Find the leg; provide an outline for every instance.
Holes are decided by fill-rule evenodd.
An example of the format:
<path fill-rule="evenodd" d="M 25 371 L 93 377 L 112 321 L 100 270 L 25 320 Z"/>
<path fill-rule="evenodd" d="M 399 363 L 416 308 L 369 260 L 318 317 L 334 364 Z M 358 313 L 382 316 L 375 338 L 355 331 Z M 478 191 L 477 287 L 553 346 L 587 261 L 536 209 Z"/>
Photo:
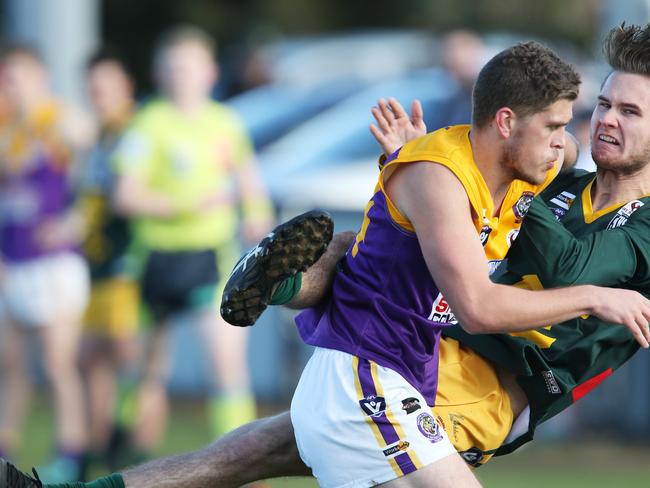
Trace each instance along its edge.
<path fill-rule="evenodd" d="M 31 394 L 31 384 L 25 362 L 26 340 L 25 333 L 12 321 L 3 319 L 0 324 L 0 449 L 4 455 L 13 454 L 18 444 L 21 430 Z"/>
<path fill-rule="evenodd" d="M 285 305 L 294 309 L 302 309 L 314 306 L 320 302 L 330 291 L 333 279 L 335 275 L 338 262 L 344 257 L 347 250 L 355 238 L 356 234 L 350 231 L 346 231 L 334 235 L 325 252 L 318 260 L 303 273 L 301 287 L 298 295 Z"/>
<path fill-rule="evenodd" d="M 67 451 L 80 453 L 84 450 L 86 442 L 85 415 L 82 381 L 80 371 L 77 364 L 79 350 L 81 325 L 79 317 L 62 317 L 55 317 L 51 325 L 43 327 L 40 332 L 43 344 L 45 367 L 53 391 L 58 428 L 58 439 L 59 447 Z"/>
<path fill-rule="evenodd" d="M 136 396 L 136 411 L 134 421 L 134 443 L 137 450 L 146 453 L 150 452 L 158 446 L 162 440 L 166 426 L 169 408 L 165 383 L 168 369 L 167 346 L 167 329 L 166 325 L 159 324 L 154 327 L 144 347 L 144 362 L 142 376 Z"/>
<path fill-rule="evenodd" d="M 404 476 L 380 485 L 386 488 L 479 488 L 482 486 L 470 470 L 467 465 L 458 454 L 452 454 L 446 457 Z"/>
<path fill-rule="evenodd" d="M 86 325 L 82 344 L 81 361 L 87 395 L 89 436 L 89 446 L 91 453 L 97 455 L 101 454 L 108 448 L 114 427 L 119 421 L 117 417 L 124 391 L 125 383 L 134 372 L 137 355 L 138 293 L 136 284 L 130 280 L 118 277 L 97 281 L 93 283 L 90 303 L 86 311 L 85 319 Z"/>
<path fill-rule="evenodd" d="M 293 431 L 288 412 L 274 417 L 258 420 L 237 429 L 202 450 L 153 461 L 124 472 L 123 477 L 127 488 L 160 488 L 182 486 L 189 488 L 218 487 L 237 487 L 253 481 L 281 476 L 310 476 L 310 471 L 300 460 L 293 435 Z"/>
<path fill-rule="evenodd" d="M 117 389 L 115 375 L 115 366 L 112 356 L 110 340 L 106 338 L 91 336 L 87 336 L 83 341 L 81 357 L 81 363 L 86 391 L 88 410 L 88 424 L 89 448 L 92 452 L 97 454 L 102 452 L 108 443 L 114 416 L 114 408 L 117 396 Z"/>
<path fill-rule="evenodd" d="M 229 326 L 213 308 L 199 312 L 196 312 L 200 319 L 205 346 L 208 351 L 213 376 L 214 388 L 210 406 L 211 420 L 213 434 L 216 438 L 242 425 L 255 419 L 256 415 L 255 401 L 251 390 L 247 358 L 248 330 Z"/>
<path fill-rule="evenodd" d="M 301 215 L 277 227 L 254 248 L 241 258 L 233 270 L 224 290 L 221 306 L 221 314 L 226 321 L 237 326 L 251 326 L 269 304 L 275 286 L 287 278 L 294 276 L 299 272 L 305 270 L 322 255 L 332 237 L 333 223 L 327 212 L 312 211 Z"/>

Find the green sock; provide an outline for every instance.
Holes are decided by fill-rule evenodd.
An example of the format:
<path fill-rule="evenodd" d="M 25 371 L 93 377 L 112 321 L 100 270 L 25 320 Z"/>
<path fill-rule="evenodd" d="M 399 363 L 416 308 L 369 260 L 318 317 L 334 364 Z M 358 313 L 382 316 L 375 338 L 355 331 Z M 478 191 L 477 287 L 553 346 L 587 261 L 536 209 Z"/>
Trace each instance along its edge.
<path fill-rule="evenodd" d="M 43 484 L 44 488 L 125 488 L 124 481 L 122 475 L 118 473 L 115 473 L 87 483 L 79 482 L 55 484 Z"/>
<path fill-rule="evenodd" d="M 256 407 L 254 397 L 249 392 L 214 396 L 210 401 L 209 406 L 209 416 L 212 433 L 215 438 L 223 435 L 230 431 L 255 419 L 256 417 Z"/>
<path fill-rule="evenodd" d="M 293 299 L 299 292 L 301 288 L 302 278 L 302 273 L 298 272 L 295 276 L 290 277 L 281 282 L 274 291 L 269 304 L 272 305 L 282 305 L 287 303 Z"/>

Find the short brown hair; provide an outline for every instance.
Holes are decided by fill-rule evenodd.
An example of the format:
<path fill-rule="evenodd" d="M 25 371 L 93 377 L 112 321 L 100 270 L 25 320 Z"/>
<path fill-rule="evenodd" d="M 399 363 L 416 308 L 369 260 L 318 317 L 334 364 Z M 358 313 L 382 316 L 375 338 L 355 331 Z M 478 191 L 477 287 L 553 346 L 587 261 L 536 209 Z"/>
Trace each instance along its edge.
<path fill-rule="evenodd" d="M 576 100 L 579 91 L 580 77 L 571 65 L 563 61 L 550 49 L 533 41 L 518 44 L 497 54 L 485 65 L 479 74 L 473 92 L 473 110 L 472 119 L 475 126 L 481 128 L 490 122 L 500 108 L 509 107 L 518 115 L 525 116 L 542 111 L 553 103 L 561 99 Z"/>
<path fill-rule="evenodd" d="M 642 75 L 650 76 L 650 23 L 643 26 L 632 25 L 628 26 L 624 23 L 610 30 L 604 41 L 603 48 L 606 60 L 613 70 Z"/>

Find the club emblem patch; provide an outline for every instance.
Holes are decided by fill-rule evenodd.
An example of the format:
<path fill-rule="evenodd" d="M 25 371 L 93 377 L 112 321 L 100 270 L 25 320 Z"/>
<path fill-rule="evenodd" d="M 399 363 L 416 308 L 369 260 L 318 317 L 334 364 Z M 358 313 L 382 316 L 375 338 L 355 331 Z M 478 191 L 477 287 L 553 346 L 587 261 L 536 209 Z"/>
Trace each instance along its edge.
<path fill-rule="evenodd" d="M 433 416 L 428 413 L 420 413 L 417 418 L 417 425 L 420 432 L 428 439 L 433 443 L 437 442 L 443 439 L 443 436 L 438 425 Z"/>
<path fill-rule="evenodd" d="M 519 221 L 524 220 L 523 219 L 527 213 L 534 198 L 534 193 L 529 191 L 524 191 L 520 197 L 512 208 L 516 218 L 518 222 Z"/>
<path fill-rule="evenodd" d="M 629 202 L 617 211 L 616 215 L 612 219 L 609 223 L 607 227 L 608 230 L 614 229 L 621 226 L 625 225 L 632 214 L 644 205 L 644 203 L 638 200 L 634 200 Z"/>

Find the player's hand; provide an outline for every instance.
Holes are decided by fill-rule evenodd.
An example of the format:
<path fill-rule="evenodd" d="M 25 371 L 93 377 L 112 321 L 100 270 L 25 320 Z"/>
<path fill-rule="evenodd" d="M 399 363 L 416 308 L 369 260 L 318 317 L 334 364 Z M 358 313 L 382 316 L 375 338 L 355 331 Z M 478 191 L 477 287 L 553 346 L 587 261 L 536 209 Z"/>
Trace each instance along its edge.
<path fill-rule="evenodd" d="M 621 289 L 594 287 L 598 305 L 594 309 L 593 314 L 603 320 L 614 323 L 620 324 L 628 328 L 639 344 L 644 348 L 648 348 L 650 341 L 650 331 L 649 327 L 650 319 L 650 301 L 639 293 L 634 291 Z"/>
<path fill-rule="evenodd" d="M 82 241 L 84 234 L 84 223 L 80 215 L 76 211 L 72 211 L 67 214 L 50 218 L 41 223 L 36 230 L 35 237 L 36 241 L 45 249 L 56 249 L 64 246 L 77 245 Z"/>
<path fill-rule="evenodd" d="M 423 121 L 423 112 L 421 104 L 418 100 L 414 100 L 411 105 L 411 116 L 408 115 L 400 103 L 394 98 L 389 98 L 388 101 L 381 99 L 378 102 L 378 106 L 372 107 L 371 112 L 377 123 L 370 125 L 370 130 L 373 135 L 382 148 L 387 157 L 389 156 L 406 143 L 426 134 L 426 127 Z"/>
<path fill-rule="evenodd" d="M 221 207 L 231 208 L 236 205 L 236 197 L 233 191 L 221 189 L 203 196 L 194 203 L 194 207 L 190 209 L 190 211 L 199 213 L 210 212 Z"/>

